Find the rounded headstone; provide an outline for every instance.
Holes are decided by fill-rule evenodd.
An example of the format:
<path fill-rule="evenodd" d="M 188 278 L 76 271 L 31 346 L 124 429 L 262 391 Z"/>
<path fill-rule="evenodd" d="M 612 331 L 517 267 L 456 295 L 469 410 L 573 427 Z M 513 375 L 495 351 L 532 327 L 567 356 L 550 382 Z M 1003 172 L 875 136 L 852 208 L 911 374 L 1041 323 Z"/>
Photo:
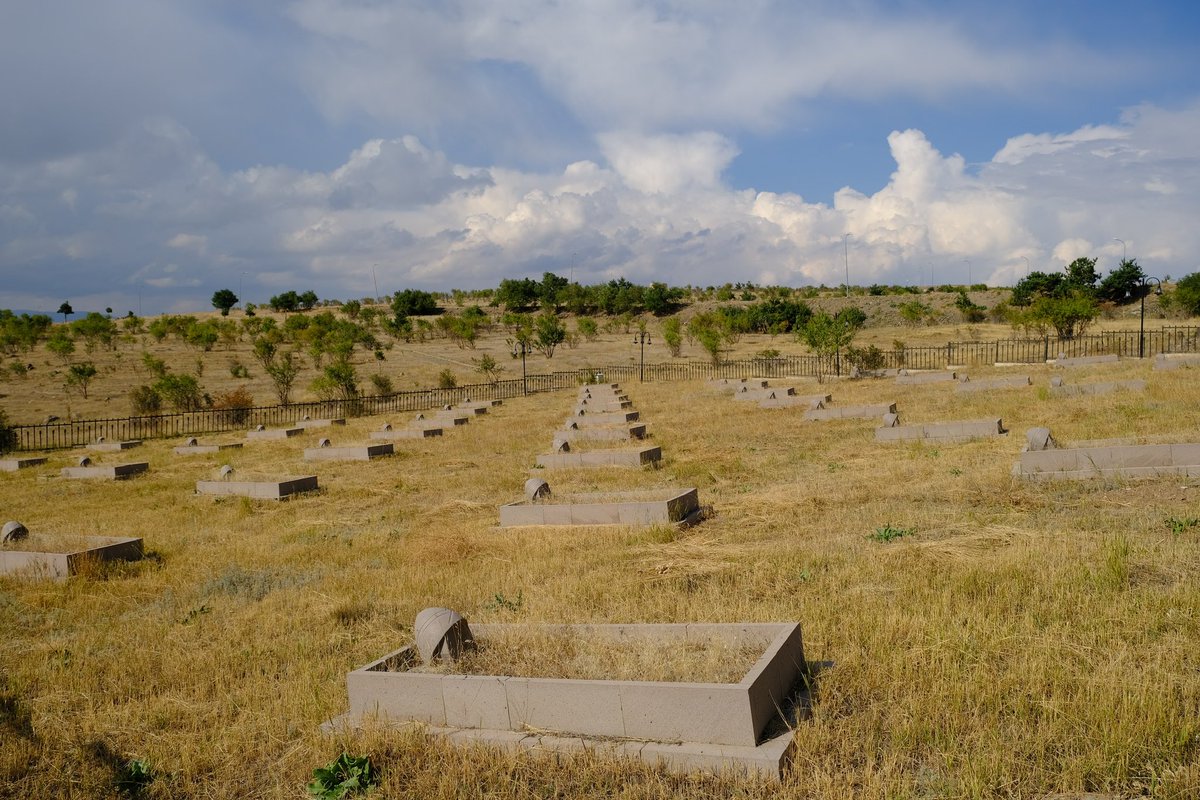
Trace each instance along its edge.
<path fill-rule="evenodd" d="M 565 439 L 556 437 L 553 441 L 552 446 L 552 451 L 558 453 L 563 453 L 570 452 L 570 447 L 569 442 Z"/>
<path fill-rule="evenodd" d="M 417 649 L 426 665 L 438 660 L 455 661 L 466 651 L 475 647 L 473 636 L 465 619 L 455 611 L 446 608 L 435 607 L 422 610 L 416 617 L 414 624 L 414 636 Z"/>
<path fill-rule="evenodd" d="M 1039 451 L 1056 448 L 1056 444 L 1049 429 L 1045 427 L 1039 427 L 1028 430 L 1027 434 L 1027 440 L 1026 451 Z"/>
<path fill-rule="evenodd" d="M 10 521 L 5 523 L 2 529 L 0 529 L 0 542 L 7 543 L 20 541 L 28 536 L 29 532 L 27 528 L 21 523 L 17 521 Z"/>
<path fill-rule="evenodd" d="M 306 414 L 302 417 L 302 421 L 308 421 L 311 419 L 310 415 Z"/>
<path fill-rule="evenodd" d="M 196 437 L 190 437 L 184 442 L 185 446 L 193 446 L 193 447 L 198 445 L 198 441 Z"/>
<path fill-rule="evenodd" d="M 1060 376 L 1055 376 L 1051 378 L 1050 383 L 1052 387 L 1060 387 L 1064 385 L 1064 379 Z"/>
<path fill-rule="evenodd" d="M 393 429 L 391 423 L 384 423 L 380 430 L 385 431 L 390 431 Z"/>
<path fill-rule="evenodd" d="M 104 443 L 106 439 L 105 438 L 104 436 L 99 436 L 95 439 L 95 443 L 98 444 Z"/>
<path fill-rule="evenodd" d="M 536 501 L 549 498 L 551 495 L 550 485 L 543 479 L 539 478 L 530 478 L 525 482 L 524 489 L 527 500 Z"/>
<path fill-rule="evenodd" d="M 897 413 L 888 412 L 883 417 L 883 427 L 887 428 L 899 426 L 899 417 Z"/>
<path fill-rule="evenodd" d="M 452 409 L 452 405 L 448 404 L 447 404 L 442 407 L 442 410 L 447 411 L 453 410 Z"/>
<path fill-rule="evenodd" d="M 234 473 L 234 469 L 230 464 L 225 464 L 220 467 L 218 474 L 219 479 L 224 480 L 228 480 Z"/>
<path fill-rule="evenodd" d="M 327 448 L 331 446 L 330 439 L 326 438 L 320 438 L 317 447 L 322 448 Z"/>
<path fill-rule="evenodd" d="M 84 467 L 91 465 L 92 461 L 90 457 L 86 456 L 78 458 L 77 466 Z"/>
<path fill-rule="evenodd" d="M 569 422 L 566 427 L 567 430 L 578 430 L 578 424 L 574 422 Z"/>
<path fill-rule="evenodd" d="M 419 421 L 425 419 L 425 417 L 423 413 L 418 413 L 415 418 L 415 420 Z"/>
<path fill-rule="evenodd" d="M 258 424 L 254 429 L 256 432 L 260 432 L 265 430 L 265 426 L 262 424 Z"/>
<path fill-rule="evenodd" d="M 469 395 L 465 395 L 462 400 L 462 402 L 467 403 L 471 402 L 471 399 Z"/>
<path fill-rule="evenodd" d="M 580 416 L 581 417 L 586 415 L 586 409 L 579 408 L 576 412 L 576 416 Z"/>

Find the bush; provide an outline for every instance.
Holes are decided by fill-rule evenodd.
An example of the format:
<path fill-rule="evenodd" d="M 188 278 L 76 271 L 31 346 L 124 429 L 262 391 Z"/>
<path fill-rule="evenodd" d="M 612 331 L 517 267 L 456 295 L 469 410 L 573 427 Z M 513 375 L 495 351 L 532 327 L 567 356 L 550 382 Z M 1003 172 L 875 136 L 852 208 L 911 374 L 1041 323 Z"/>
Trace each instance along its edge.
<path fill-rule="evenodd" d="M 0 409 L 0 453 L 5 453 L 14 450 L 16 446 L 17 440 L 16 432 L 8 422 L 7 417 L 4 411 Z"/>
<path fill-rule="evenodd" d="M 161 398 L 167 402 L 177 411 L 183 412 L 199 410 L 203 404 L 203 397 L 198 380 L 194 376 L 168 373 L 155 382 L 153 389 Z"/>
<path fill-rule="evenodd" d="M 375 390 L 376 394 L 383 396 L 394 394 L 394 385 L 392 381 L 388 376 L 378 373 L 370 375 L 370 381 Z"/>
<path fill-rule="evenodd" d="M 851 365 L 867 371 L 878 370 L 884 368 L 886 361 L 885 353 L 875 345 L 871 345 L 865 348 L 848 347 L 846 353 L 846 359 Z"/>
<path fill-rule="evenodd" d="M 1186 276 L 1178 281 L 1174 290 L 1171 295 L 1171 305 L 1187 316 L 1200 316 L 1200 271 Z"/>
<path fill-rule="evenodd" d="M 162 397 L 151 385 L 140 385 L 130 391 L 131 410 L 134 415 L 150 415 L 160 413 L 162 406 Z"/>
<path fill-rule="evenodd" d="M 448 368 L 441 370 L 438 376 L 438 388 L 445 389 L 452 389 L 457 388 L 458 384 L 457 379 L 453 371 Z"/>
<path fill-rule="evenodd" d="M 254 406 L 254 398 L 244 385 L 235 389 L 216 395 L 213 399 L 213 408 L 224 412 L 218 416 L 225 424 L 240 425 L 248 421 L 250 417 L 250 411 Z"/>

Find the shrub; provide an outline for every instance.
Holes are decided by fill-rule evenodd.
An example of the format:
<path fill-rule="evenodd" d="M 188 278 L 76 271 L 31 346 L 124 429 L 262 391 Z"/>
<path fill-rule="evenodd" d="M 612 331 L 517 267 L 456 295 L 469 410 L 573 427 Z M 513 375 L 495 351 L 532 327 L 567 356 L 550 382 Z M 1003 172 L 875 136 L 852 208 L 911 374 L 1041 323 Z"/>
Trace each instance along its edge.
<path fill-rule="evenodd" d="M 225 413 L 218 415 L 225 424 L 236 425 L 244 424 L 250 417 L 250 411 L 254 406 L 254 398 L 244 385 L 231 390 L 217 395 L 213 399 L 212 407 Z"/>
<path fill-rule="evenodd" d="M 232 376 L 241 379 L 247 379 L 251 378 L 248 368 L 237 359 L 236 358 L 230 361 L 229 371 Z"/>
<path fill-rule="evenodd" d="M 199 410 L 203 404 L 203 395 L 198 381 L 194 376 L 168 373 L 155 382 L 153 388 L 156 393 L 176 410 L 182 412 Z"/>
<path fill-rule="evenodd" d="M 1171 295 L 1172 305 L 1188 316 L 1200 316 L 1200 271 L 1183 277 L 1177 282 L 1174 290 Z"/>
<path fill-rule="evenodd" d="M 376 394 L 381 395 L 390 395 L 394 393 L 394 386 L 392 380 L 387 376 L 380 373 L 377 373 L 370 376 L 370 381 L 375 390 Z"/>
<path fill-rule="evenodd" d="M 441 370 L 438 376 L 438 388 L 445 389 L 452 389 L 457 388 L 458 384 L 457 379 L 453 371 L 448 368 Z"/>
<path fill-rule="evenodd" d="M 0 453 L 5 453 L 15 449 L 17 436 L 16 432 L 8 422 L 7 417 L 4 411 L 0 409 Z"/>
<path fill-rule="evenodd" d="M 863 370 L 873 371 L 881 369 L 885 366 L 886 360 L 884 352 L 874 344 L 865 348 L 847 347 L 846 358 L 851 365 Z"/>
<path fill-rule="evenodd" d="M 162 406 L 162 397 L 151 385 L 140 385 L 130 391 L 131 408 L 134 415 L 150 415 L 160 413 Z"/>

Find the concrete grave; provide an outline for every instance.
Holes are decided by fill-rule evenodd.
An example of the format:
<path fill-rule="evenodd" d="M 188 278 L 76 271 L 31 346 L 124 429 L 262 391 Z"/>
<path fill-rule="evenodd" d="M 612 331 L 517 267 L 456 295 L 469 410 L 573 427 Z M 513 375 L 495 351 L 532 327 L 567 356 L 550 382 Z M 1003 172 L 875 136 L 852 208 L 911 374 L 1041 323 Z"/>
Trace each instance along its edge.
<path fill-rule="evenodd" d="M 1154 362 L 1153 369 L 1157 371 L 1169 371 L 1184 368 L 1200 368 L 1200 354 L 1193 353 L 1189 354 L 1161 354 L 1157 355 Z"/>
<path fill-rule="evenodd" d="M 1106 444 L 1102 442 L 1090 442 L 1088 446 L 1059 449 L 1046 428 L 1030 431 L 1029 443 L 1012 470 L 1015 476 L 1033 480 L 1084 479 L 1103 477 L 1136 478 L 1169 475 L 1173 476 L 1200 477 L 1200 443 L 1156 444 Z"/>
<path fill-rule="evenodd" d="M 201 444 L 196 438 L 191 437 L 182 445 L 173 448 L 173 453 L 181 455 L 204 454 L 218 453 L 225 450 L 234 449 L 243 449 L 243 443 L 223 443 Z"/>
<path fill-rule="evenodd" d="M 1028 375 L 1021 376 L 1010 376 L 970 380 L 966 378 L 955 387 L 957 392 L 966 393 L 971 392 L 1000 390 L 1026 387 L 1033 383 Z"/>
<path fill-rule="evenodd" d="M 884 442 L 921 440 L 945 442 L 959 442 L 1005 434 L 1001 419 L 988 419 L 902 425 L 898 424 L 886 425 L 875 430 L 875 440 Z"/>
<path fill-rule="evenodd" d="M 414 421 L 417 426 L 429 426 L 434 427 L 442 425 L 451 426 L 465 425 L 469 423 L 471 416 L 464 412 L 443 409 L 427 415 L 425 414 L 418 414 Z"/>
<path fill-rule="evenodd" d="M 609 425 L 613 425 L 638 421 L 640 416 L 638 411 L 593 412 L 585 410 L 576 412 L 569 420 L 581 427 L 587 427 Z"/>
<path fill-rule="evenodd" d="M 603 449 L 575 452 L 568 451 L 542 454 L 535 457 L 536 464 L 547 469 L 604 467 L 609 466 L 630 466 L 634 467 L 655 464 L 661 460 L 661 449 L 657 446 L 627 449 Z"/>
<path fill-rule="evenodd" d="M 82 459 L 79 466 L 62 468 L 61 473 L 62 477 L 74 479 L 111 480 L 123 480 L 148 471 L 148 462 L 139 462 L 109 465 L 96 465 L 91 463 L 90 459 Z"/>
<path fill-rule="evenodd" d="M 65 578 L 78 572 L 86 561 L 140 560 L 143 556 L 143 543 L 141 538 L 127 537 L 69 535 L 28 532 L 22 537 L 0 544 L 0 574 L 39 578 Z M 4 528 L 9 530 L 11 523 Z"/>
<path fill-rule="evenodd" d="M 580 399 L 575 408 L 576 414 L 579 410 L 600 411 L 619 411 L 632 408 L 633 404 L 629 399 L 608 398 L 610 399 L 592 397 Z"/>
<path fill-rule="evenodd" d="M 1075 384 L 1066 384 L 1059 378 L 1051 378 L 1050 394 L 1057 397 L 1069 397 L 1102 395 L 1120 391 L 1145 391 L 1147 387 L 1147 382 L 1143 380 L 1132 380 Z"/>
<path fill-rule="evenodd" d="M 722 390 L 736 390 L 741 387 L 762 389 L 768 387 L 769 383 L 767 379 L 739 379 L 726 378 L 722 379 L 709 380 L 706 385 L 712 388 Z"/>
<path fill-rule="evenodd" d="M 1119 362 L 1119 355 L 1113 354 L 1072 357 L 1065 357 L 1061 352 L 1059 356 L 1054 362 L 1055 367 L 1069 368 L 1073 367 L 1115 363 Z"/>
<path fill-rule="evenodd" d="M 572 426 L 555 432 L 554 437 L 572 443 L 589 440 L 596 441 L 626 441 L 644 438 L 646 433 L 646 424 L 606 426 L 589 426 L 579 427 L 575 417 L 567 425 Z"/>
<path fill-rule="evenodd" d="M 323 428 L 336 425 L 341 426 L 346 425 L 346 418 L 312 419 L 306 416 L 293 426 L 306 430 Z"/>
<path fill-rule="evenodd" d="M 500 527 L 537 525 L 647 525 L 663 523 L 677 523 L 689 525 L 699 521 L 701 514 L 696 488 L 570 495 L 563 498 L 555 497 L 549 501 L 523 501 L 500 506 Z"/>
<path fill-rule="evenodd" d="M 0 459 L 0 471 L 14 472 L 23 469 L 35 467 L 47 463 L 46 457 L 29 457 L 26 458 Z"/>
<path fill-rule="evenodd" d="M 604 641 L 646 641 L 661 645 L 709 642 L 760 649 L 761 654 L 738 683 L 687 683 L 627 680 L 583 680 L 419 672 L 415 647 L 404 647 L 347 674 L 349 713 L 329 724 L 331 728 L 361 725 L 370 718 L 388 725 L 419 721 L 455 743 L 477 742 L 519 749 L 598 750 L 640 759 L 677 772 L 718 771 L 755 774 L 778 781 L 790 759 L 792 737 L 789 716 L 804 700 L 802 691 L 807 671 L 800 627 L 797 623 L 536 626 L 551 634 L 591 636 L 602 647 Z M 502 637 L 517 626 L 477 625 L 471 627 L 473 645 L 485 648 L 490 637 Z"/>
<path fill-rule="evenodd" d="M 811 410 L 805 413 L 804 419 L 810 421 L 825 421 L 841 419 L 877 419 L 886 414 L 896 412 L 896 402 L 884 403 L 850 406 L 828 406 L 824 408 Z"/>
<path fill-rule="evenodd" d="M 386 443 L 339 446 L 322 446 L 304 449 L 304 459 L 309 461 L 318 460 L 327 460 L 336 461 L 340 460 L 367 461 L 394 455 L 394 444 Z"/>
<path fill-rule="evenodd" d="M 286 439 L 298 436 L 304 433 L 304 429 L 300 427 L 296 427 L 276 429 L 268 429 L 260 424 L 257 428 L 247 433 L 247 439 L 251 441 L 264 441 Z"/>
<path fill-rule="evenodd" d="M 289 477 L 279 480 L 215 480 L 197 481 L 196 490 L 197 494 L 220 496 L 241 496 L 256 499 L 280 500 L 297 494 L 318 490 L 318 480 L 316 475 L 308 476 Z"/>
<path fill-rule="evenodd" d="M 88 449 L 99 452 L 118 452 L 135 448 L 142 445 L 142 440 L 106 441 L 102 436 L 89 445 L 88 445 Z"/>
<path fill-rule="evenodd" d="M 390 423 L 386 423 L 380 430 L 370 432 L 369 438 L 379 440 L 393 440 L 418 439 L 442 436 L 442 429 L 438 427 L 416 427 L 401 429 L 394 429 Z"/>
<path fill-rule="evenodd" d="M 796 395 L 794 387 L 773 387 L 757 388 L 739 387 L 734 390 L 733 400 L 752 401 L 773 400 Z"/>
<path fill-rule="evenodd" d="M 793 394 L 761 400 L 758 404 L 759 408 L 769 409 L 792 408 L 818 409 L 824 408 L 826 403 L 832 402 L 831 394 L 802 396 Z"/>
<path fill-rule="evenodd" d="M 895 379 L 896 385 L 921 385 L 935 383 L 944 383 L 958 381 L 960 376 L 955 372 L 945 372 L 941 371 L 923 372 L 902 370 Z"/>

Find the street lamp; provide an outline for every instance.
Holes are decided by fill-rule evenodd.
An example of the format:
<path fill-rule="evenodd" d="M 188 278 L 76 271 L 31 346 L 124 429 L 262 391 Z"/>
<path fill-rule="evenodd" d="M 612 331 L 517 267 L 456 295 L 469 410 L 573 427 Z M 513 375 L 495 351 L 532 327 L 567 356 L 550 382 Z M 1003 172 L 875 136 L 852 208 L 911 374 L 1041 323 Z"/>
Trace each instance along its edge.
<path fill-rule="evenodd" d="M 372 303 L 373 306 L 378 303 L 379 297 L 378 287 L 377 283 L 376 270 L 377 264 L 372 264 L 372 273 L 374 288 L 374 297 Z"/>
<path fill-rule="evenodd" d="M 1141 287 L 1140 316 L 1139 345 L 1139 359 L 1144 358 L 1145 343 L 1144 336 L 1145 301 L 1147 282 L 1154 282 L 1156 285 L 1155 295 L 1162 295 L 1161 280 L 1155 277 L 1142 276 L 1138 281 Z"/>
<path fill-rule="evenodd" d="M 1122 264 L 1124 264 L 1126 260 L 1127 249 L 1126 246 L 1126 242 L 1122 239 L 1114 237 L 1113 240 L 1121 243 L 1123 248 Z"/>
<path fill-rule="evenodd" d="M 528 395 L 526 371 L 526 356 L 529 351 L 527 342 L 524 338 L 520 338 L 511 343 L 511 354 L 514 359 L 519 353 L 522 363 L 522 377 L 523 395 Z"/>
<path fill-rule="evenodd" d="M 845 274 L 845 296 L 849 298 L 849 282 L 848 259 L 848 238 L 854 234 L 848 233 L 843 234 L 844 252 Z"/>
<path fill-rule="evenodd" d="M 967 283 L 969 288 L 973 283 L 972 279 L 971 260 L 969 259 L 964 259 L 967 266 L 968 279 Z"/>
<path fill-rule="evenodd" d="M 649 333 L 643 330 L 634 335 L 633 344 L 640 344 L 641 357 L 640 364 L 640 382 L 644 382 L 644 352 L 645 344 L 651 342 L 651 337 Z"/>
<path fill-rule="evenodd" d="M 1031 270 L 1030 263 L 1028 257 L 1020 256 L 1025 262 L 1027 267 L 1026 272 L 1026 278 L 1030 275 Z"/>

